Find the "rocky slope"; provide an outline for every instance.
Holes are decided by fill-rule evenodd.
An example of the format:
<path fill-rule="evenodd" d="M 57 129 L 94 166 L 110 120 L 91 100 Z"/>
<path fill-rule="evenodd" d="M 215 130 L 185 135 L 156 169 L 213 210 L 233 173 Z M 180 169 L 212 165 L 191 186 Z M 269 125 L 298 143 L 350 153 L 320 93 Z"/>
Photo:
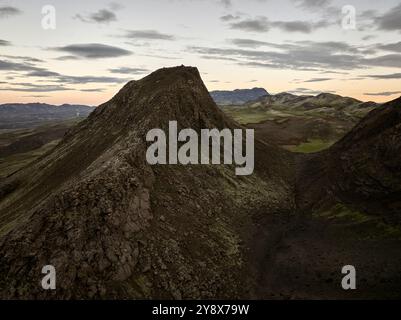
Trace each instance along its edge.
<path fill-rule="evenodd" d="M 287 212 L 293 210 L 291 171 L 291 156 L 260 141 L 255 144 L 256 162 L 254 175 L 247 177 L 236 177 L 233 166 L 149 166 L 145 159 L 147 145 L 145 138 L 147 131 L 156 127 L 167 130 L 168 120 L 176 120 L 181 128 L 239 128 L 240 126 L 224 115 L 214 103 L 195 68 L 178 67 L 159 70 L 139 81 L 131 81 L 110 101 L 100 106 L 84 121 L 68 132 L 59 145 L 50 153 L 7 179 L 0 188 L 0 295 L 5 298 L 223 298 L 244 296 L 248 289 L 243 279 L 249 278 L 246 243 L 261 219 L 260 212 Z M 49 263 L 57 269 L 57 292 L 45 292 L 40 286 L 41 268 Z"/>

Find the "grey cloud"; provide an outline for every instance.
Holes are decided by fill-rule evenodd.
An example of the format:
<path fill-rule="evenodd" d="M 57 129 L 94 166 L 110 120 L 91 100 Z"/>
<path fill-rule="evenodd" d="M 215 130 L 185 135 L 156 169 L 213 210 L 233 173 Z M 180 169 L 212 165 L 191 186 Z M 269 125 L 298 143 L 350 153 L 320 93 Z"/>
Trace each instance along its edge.
<path fill-rule="evenodd" d="M 202 55 L 201 58 L 207 60 L 216 60 L 229 61 L 236 62 L 239 60 L 237 59 L 229 57 L 219 56 Z"/>
<path fill-rule="evenodd" d="M 401 54 L 388 54 L 390 55 L 386 55 L 362 60 L 361 63 L 368 66 L 373 66 L 392 67 L 401 68 Z"/>
<path fill-rule="evenodd" d="M 374 19 L 378 18 L 379 15 L 377 11 L 375 10 L 369 9 L 371 10 L 366 10 L 361 12 L 359 15 L 360 18 L 363 19 Z"/>
<path fill-rule="evenodd" d="M 303 81 L 308 83 L 317 82 L 323 82 L 333 80 L 332 78 L 313 78 L 305 81 Z"/>
<path fill-rule="evenodd" d="M 82 89 L 79 91 L 84 92 L 104 92 L 105 89 L 103 88 L 95 88 L 93 89 Z"/>
<path fill-rule="evenodd" d="M 67 56 L 61 56 L 54 59 L 57 60 L 62 61 L 75 60 L 79 60 L 79 57 L 70 55 L 65 55 Z"/>
<path fill-rule="evenodd" d="M 59 51 L 66 52 L 73 55 L 77 57 L 86 58 L 95 58 L 93 59 L 102 58 L 107 58 L 124 56 L 131 55 L 132 52 L 118 47 L 101 44 L 95 43 L 89 44 L 77 44 L 69 45 L 61 47 L 53 48 L 53 50 Z"/>
<path fill-rule="evenodd" d="M 401 91 L 394 91 L 390 92 L 386 92 L 370 93 L 364 93 L 364 95 L 373 96 L 390 96 L 394 95 L 401 94 Z"/>
<path fill-rule="evenodd" d="M 90 18 L 94 21 L 101 23 L 115 21 L 117 20 L 117 18 L 114 12 L 111 11 L 106 9 L 102 9 L 97 12 L 91 15 Z"/>
<path fill-rule="evenodd" d="M 45 69 L 37 67 L 30 63 L 25 63 L 15 62 L 4 60 L 0 60 L 0 72 L 1 70 L 8 71 L 30 71 L 28 72 L 36 71 L 40 71 Z"/>
<path fill-rule="evenodd" d="M 1 57 L 8 59 L 16 60 L 20 60 L 25 62 L 30 63 L 44 62 L 45 61 L 37 58 L 25 56 L 18 56 L 4 55 Z"/>
<path fill-rule="evenodd" d="M 396 42 L 398 43 L 394 43 L 382 45 L 378 45 L 378 48 L 384 50 L 388 51 L 399 52 L 401 53 L 401 42 Z"/>
<path fill-rule="evenodd" d="M 36 71 L 28 74 L 28 76 L 49 78 L 54 77 L 54 81 L 69 84 L 77 84 L 100 83 L 123 83 L 129 80 L 125 79 L 113 77 L 99 76 L 72 76 L 60 74 L 56 72 L 48 71 Z"/>
<path fill-rule="evenodd" d="M 46 98 L 50 96 L 46 95 L 26 95 L 23 97 L 38 98 Z"/>
<path fill-rule="evenodd" d="M 38 67 L 30 63 L 23 63 L 0 60 L 0 70 L 9 71 L 26 72 L 26 76 L 31 77 L 46 78 L 47 81 L 54 81 L 67 84 L 76 84 L 99 83 L 123 83 L 129 80 L 115 77 L 79 76 L 73 76 L 65 75 L 45 69 L 45 68 Z"/>
<path fill-rule="evenodd" d="M 227 15 L 222 16 L 221 15 L 220 20 L 226 22 L 230 21 L 237 20 L 241 17 L 237 16 L 235 16 L 231 14 L 229 14 Z"/>
<path fill-rule="evenodd" d="M 20 86 L 18 87 L 12 87 L 0 88 L 0 91 L 5 91 L 24 92 L 50 92 L 61 91 L 65 91 L 74 90 L 61 85 L 38 85 L 27 83 L 17 83 L 13 85 Z"/>
<path fill-rule="evenodd" d="M 150 57 L 160 59 L 173 60 L 177 60 L 181 58 L 176 57 L 159 55 L 153 54 L 142 54 L 142 56 Z"/>
<path fill-rule="evenodd" d="M 121 68 L 116 68 L 110 69 L 108 70 L 112 73 L 121 74 L 133 74 L 131 75 L 141 74 L 145 73 L 149 71 L 148 69 L 140 68 L 135 68 L 123 67 L 119 67 Z"/>
<path fill-rule="evenodd" d="M 258 17 L 251 19 L 248 18 L 238 22 L 234 22 L 230 23 L 230 28 L 244 31 L 253 32 L 266 32 L 273 28 L 277 28 L 287 32 L 294 32 L 309 33 L 320 28 L 324 28 L 332 24 L 326 20 L 320 20 L 316 22 L 304 21 L 297 20 L 293 21 L 270 21 L 265 17 Z"/>
<path fill-rule="evenodd" d="M 330 71 L 331 70 L 324 70 L 319 73 L 321 74 L 335 74 L 344 75 L 348 75 L 348 73 L 346 72 Z"/>
<path fill-rule="evenodd" d="M 368 35 L 363 37 L 362 38 L 363 41 L 368 41 L 373 39 L 377 37 L 374 35 Z"/>
<path fill-rule="evenodd" d="M 281 21 L 277 21 L 272 23 L 272 25 L 286 31 L 291 32 L 299 32 L 308 33 L 312 32 L 312 27 L 311 23 L 302 21 L 291 21 L 285 22 Z"/>
<path fill-rule="evenodd" d="M 268 19 L 265 17 L 256 17 L 258 18 L 250 19 L 246 19 L 239 22 L 231 23 L 230 26 L 231 29 L 235 29 L 252 32 L 264 32 L 269 31 L 270 27 L 270 23 Z"/>
<path fill-rule="evenodd" d="M 109 5 L 110 10 L 114 10 L 114 11 L 123 9 L 124 7 L 123 5 L 117 2 L 111 2 Z"/>
<path fill-rule="evenodd" d="M 0 46 L 9 46 L 12 44 L 8 41 L 0 39 Z"/>
<path fill-rule="evenodd" d="M 75 18 L 80 20 L 84 22 L 97 23 L 109 23 L 115 21 L 117 21 L 117 17 L 115 13 L 107 9 L 102 9 L 98 11 L 89 15 L 90 16 L 83 16 L 79 14 L 76 15 Z"/>
<path fill-rule="evenodd" d="M 271 46 L 271 43 L 266 42 L 262 41 L 255 40 L 249 39 L 243 39 L 237 38 L 239 39 L 231 39 L 230 42 L 240 47 L 245 47 L 254 48 L 264 46 Z"/>
<path fill-rule="evenodd" d="M 116 78 L 117 77 L 96 76 L 74 76 L 62 75 L 58 77 L 58 81 L 63 83 L 76 84 L 100 83 L 124 83 L 128 81 L 128 79 Z"/>
<path fill-rule="evenodd" d="M 37 71 L 33 71 L 29 73 L 28 72 L 28 76 L 37 77 L 46 77 L 59 76 L 60 74 L 58 73 L 46 70 L 39 70 Z"/>
<path fill-rule="evenodd" d="M 23 12 L 19 9 L 15 7 L 9 6 L 1 6 L 0 9 L 0 18 L 4 18 L 20 14 Z"/>
<path fill-rule="evenodd" d="M 352 68 L 357 64 L 358 60 L 354 55 L 348 54 L 344 54 L 338 51 L 334 51 L 328 46 L 325 50 L 325 46 L 315 45 L 294 44 L 289 46 L 285 45 L 283 52 L 270 51 L 235 49 L 228 49 L 193 47 L 192 50 L 205 55 L 242 58 L 249 60 L 244 64 L 251 66 L 260 66 L 274 68 L 304 69 L 325 68 Z"/>
<path fill-rule="evenodd" d="M 219 0 L 220 4 L 224 6 L 226 8 L 228 8 L 232 6 L 232 4 L 231 0 Z"/>
<path fill-rule="evenodd" d="M 378 24 L 379 29 L 386 30 L 397 30 L 401 31 L 401 4 L 400 4 L 394 8 L 390 9 L 388 12 L 383 15 L 378 17 L 375 19 L 377 24 Z"/>
<path fill-rule="evenodd" d="M 161 33 L 155 30 L 128 30 L 125 35 L 125 37 L 130 39 L 153 40 L 174 40 L 175 38 L 173 35 Z"/>
<path fill-rule="evenodd" d="M 306 9 L 322 9 L 329 6 L 331 4 L 331 0 L 293 0 L 296 6 Z"/>
<path fill-rule="evenodd" d="M 370 75 L 367 77 L 378 79 L 401 79 L 401 73 L 394 73 L 392 74 L 376 75 Z"/>
<path fill-rule="evenodd" d="M 278 21 L 272 22 L 272 26 L 276 27 L 288 32 L 293 32 L 310 33 L 315 30 L 326 27 L 330 25 L 330 23 L 324 20 L 320 20 L 322 21 L 314 22 L 316 23 L 305 21 Z"/>

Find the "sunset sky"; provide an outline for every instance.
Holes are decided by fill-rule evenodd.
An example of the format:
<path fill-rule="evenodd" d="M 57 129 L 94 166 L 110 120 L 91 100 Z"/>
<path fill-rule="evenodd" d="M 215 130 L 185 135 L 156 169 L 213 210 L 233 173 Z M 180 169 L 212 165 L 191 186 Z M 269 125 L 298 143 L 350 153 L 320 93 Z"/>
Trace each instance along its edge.
<path fill-rule="evenodd" d="M 58 0 L 38 1 L 30 0 L 18 1 L 0 0 L 0 103 L 27 102 L 42 102 L 56 104 L 71 103 L 97 105 L 110 99 L 127 81 L 141 78 L 155 69 L 184 64 L 198 67 L 209 90 L 261 87 L 273 94 L 285 91 L 297 94 L 317 94 L 321 92 L 330 92 L 353 97 L 366 101 L 371 100 L 381 102 L 391 100 L 401 95 L 401 0 L 280 0 L 170 0 L 64 1 Z M 55 29 L 44 29 L 42 24 L 44 5 L 52 5 L 55 9 Z M 346 14 L 342 9 L 348 4 L 356 9 L 356 29 L 350 29 Z"/>

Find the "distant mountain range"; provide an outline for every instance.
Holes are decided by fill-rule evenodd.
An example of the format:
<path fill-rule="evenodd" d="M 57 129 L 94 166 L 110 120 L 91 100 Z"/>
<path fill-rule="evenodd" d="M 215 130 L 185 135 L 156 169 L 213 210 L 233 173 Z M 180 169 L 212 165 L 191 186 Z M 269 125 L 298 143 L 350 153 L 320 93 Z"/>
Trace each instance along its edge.
<path fill-rule="evenodd" d="M 354 110 L 377 107 L 379 104 L 372 102 L 365 102 L 349 97 L 345 97 L 329 93 L 324 93 L 314 96 L 304 95 L 306 96 L 299 96 L 284 92 L 276 95 L 270 95 L 262 97 L 244 104 L 245 107 L 282 107 L 294 109 L 301 111 L 305 111 L 317 109 L 328 108 L 335 110 L 343 110 L 347 109 Z"/>
<path fill-rule="evenodd" d="M 363 102 L 353 98 L 327 93 L 323 93 L 316 96 L 298 96 L 287 92 L 272 95 L 262 88 L 255 88 L 251 89 L 238 89 L 231 91 L 213 91 L 209 93 L 217 104 L 226 108 L 237 107 L 252 108 L 283 108 L 308 112 L 314 110 L 333 112 L 334 111 L 345 111 L 349 110 L 353 113 L 357 113 L 362 110 L 366 111 L 374 108 L 379 105 L 372 102 Z M 0 129 L 13 129 L 34 127 L 47 122 L 62 121 L 77 118 L 86 118 L 95 108 L 91 106 L 63 104 L 59 106 L 41 103 L 17 104 L 6 104 L 0 105 Z M 363 111 L 363 115 L 367 114 Z"/>
<path fill-rule="evenodd" d="M 243 104 L 253 100 L 255 100 L 261 97 L 269 95 L 269 94 L 265 89 L 261 88 L 255 88 L 251 89 L 238 89 L 231 91 L 211 91 L 210 94 L 214 100 L 218 105 L 228 105 Z"/>
<path fill-rule="evenodd" d="M 45 122 L 58 121 L 82 117 L 83 118 L 87 117 L 94 109 L 93 107 L 82 105 L 75 105 L 65 104 L 58 106 L 40 103 L 30 103 L 26 104 L 4 104 L 0 105 L 0 129 L 11 129 L 35 126 Z"/>
<path fill-rule="evenodd" d="M 316 96 L 308 95 L 296 95 L 285 92 L 273 95 L 268 93 L 264 88 L 254 88 L 252 89 L 238 89 L 231 91 L 212 91 L 210 94 L 216 103 L 221 106 L 228 107 L 233 106 L 237 107 L 241 106 L 246 107 L 279 107 L 290 108 L 307 111 L 312 109 L 329 108 L 338 110 L 349 109 L 347 108 L 354 110 L 370 108 L 371 109 L 380 105 L 374 102 L 365 102 L 349 97 L 344 97 L 339 95 L 328 93 L 322 93 Z"/>

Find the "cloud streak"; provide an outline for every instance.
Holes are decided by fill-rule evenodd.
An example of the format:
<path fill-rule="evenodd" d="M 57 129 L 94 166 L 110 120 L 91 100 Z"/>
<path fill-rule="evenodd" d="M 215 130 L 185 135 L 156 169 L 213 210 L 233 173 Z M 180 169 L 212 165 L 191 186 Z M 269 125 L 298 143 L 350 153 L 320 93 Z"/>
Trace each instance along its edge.
<path fill-rule="evenodd" d="M 15 7 L 9 6 L 1 6 L 0 9 L 0 19 L 2 18 L 6 18 L 17 15 L 22 13 L 23 12 L 19 9 Z"/>
<path fill-rule="evenodd" d="M 98 11 L 87 16 L 83 16 L 79 14 L 77 14 L 74 18 L 87 23 L 98 23 L 102 24 L 107 23 L 105 24 L 115 21 L 117 21 L 117 17 L 115 13 L 110 10 L 106 9 L 102 9 Z"/>
<path fill-rule="evenodd" d="M 149 71 L 148 69 L 140 68 L 121 67 L 117 68 L 109 69 L 109 72 L 117 74 L 129 74 L 134 75 L 147 73 Z"/>
<path fill-rule="evenodd" d="M 364 95 L 373 96 L 382 96 L 386 97 L 394 95 L 401 94 L 401 91 L 392 91 L 390 92 L 386 92 L 370 93 L 364 93 Z"/>
<path fill-rule="evenodd" d="M 397 52 L 401 53 L 401 42 L 396 42 L 398 43 L 383 44 L 377 46 L 377 48 L 383 50 L 388 51 Z"/>
<path fill-rule="evenodd" d="M 391 73 L 393 74 L 376 75 L 369 75 L 368 77 L 376 79 L 401 79 L 401 73 Z"/>
<path fill-rule="evenodd" d="M 23 92 L 50 92 L 63 91 L 67 91 L 74 90 L 61 85 L 38 85 L 27 83 L 17 83 L 13 85 L 15 85 L 18 87 L 12 87 L 0 88 L 0 91 L 4 91 Z"/>
<path fill-rule="evenodd" d="M 129 39 L 150 40 L 174 40 L 175 38 L 173 35 L 169 34 L 162 33 L 156 30 L 127 30 L 124 36 L 124 37 Z"/>
<path fill-rule="evenodd" d="M 10 46 L 11 44 L 11 42 L 4 40 L 0 39 L 0 46 Z"/>
<path fill-rule="evenodd" d="M 331 78 L 314 78 L 310 79 L 303 82 L 309 83 L 318 82 L 324 82 L 329 81 L 334 79 Z"/>
<path fill-rule="evenodd" d="M 308 34 L 318 29 L 327 27 L 332 24 L 326 20 L 320 20 L 316 22 L 296 20 L 292 21 L 270 21 L 267 17 L 259 16 L 260 17 L 243 19 L 242 21 L 235 22 L 231 22 L 229 25 L 230 28 L 247 32 L 256 32 L 260 33 L 267 32 L 274 28 L 279 29 L 283 31 L 292 33 L 293 32 L 306 33 Z"/>
<path fill-rule="evenodd" d="M 83 58 L 91 58 L 95 59 L 104 58 L 111 58 L 131 55 L 133 52 L 118 47 L 96 43 L 92 43 L 88 44 L 74 44 L 61 47 L 51 48 L 54 50 L 68 53 L 76 57 Z"/>

